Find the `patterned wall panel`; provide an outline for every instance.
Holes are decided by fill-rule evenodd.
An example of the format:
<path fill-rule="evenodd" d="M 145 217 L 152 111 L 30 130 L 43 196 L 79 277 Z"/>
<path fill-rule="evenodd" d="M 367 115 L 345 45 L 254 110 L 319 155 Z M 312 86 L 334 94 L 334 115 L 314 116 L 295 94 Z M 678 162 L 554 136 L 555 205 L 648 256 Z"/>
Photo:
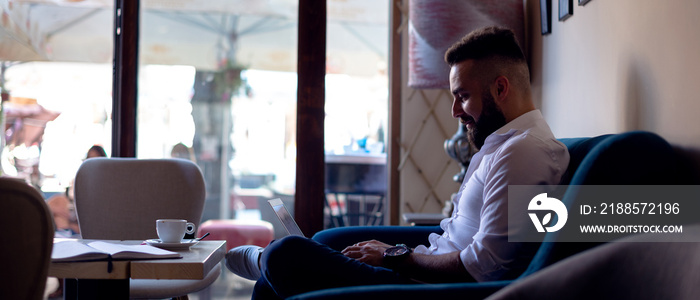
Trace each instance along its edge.
<path fill-rule="evenodd" d="M 402 16 L 400 23 L 396 29 L 401 35 L 401 49 L 394 49 L 392 53 L 401 55 L 401 72 L 400 136 L 398 137 L 400 146 L 400 162 L 397 167 L 399 184 L 398 198 L 399 206 L 399 216 L 404 213 L 418 212 L 431 213 L 440 213 L 452 194 L 458 190 L 460 184 L 453 181 L 452 177 L 460 171 L 460 165 L 448 157 L 443 148 L 444 141 L 454 135 L 458 128 L 458 121 L 451 116 L 452 97 L 448 89 L 416 89 L 408 87 L 408 0 L 392 0 Z M 400 217 L 400 224 L 405 225 Z"/>
<path fill-rule="evenodd" d="M 400 208 L 402 213 L 415 212 L 438 213 L 442 211 L 445 203 L 455 191 L 459 188 L 459 184 L 453 181 L 452 177 L 459 172 L 460 166 L 446 155 L 443 146 L 444 141 L 452 136 L 456 131 L 458 122 L 451 115 L 451 108 L 452 98 L 448 90 L 436 90 L 414 89 L 405 87 L 402 99 L 402 107 L 401 162 L 399 166 L 401 187 Z"/>

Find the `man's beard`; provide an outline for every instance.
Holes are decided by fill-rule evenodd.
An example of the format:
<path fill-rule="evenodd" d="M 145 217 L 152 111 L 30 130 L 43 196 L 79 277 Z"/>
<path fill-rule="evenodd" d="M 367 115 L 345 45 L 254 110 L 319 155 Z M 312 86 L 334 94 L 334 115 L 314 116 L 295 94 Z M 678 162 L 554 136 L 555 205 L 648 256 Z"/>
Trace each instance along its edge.
<path fill-rule="evenodd" d="M 482 111 L 478 121 L 476 121 L 472 129 L 470 129 L 468 134 L 470 141 L 477 149 L 481 149 L 485 142 L 485 139 L 491 134 L 506 124 L 505 117 L 495 104 L 495 99 L 486 91 L 482 100 Z"/>

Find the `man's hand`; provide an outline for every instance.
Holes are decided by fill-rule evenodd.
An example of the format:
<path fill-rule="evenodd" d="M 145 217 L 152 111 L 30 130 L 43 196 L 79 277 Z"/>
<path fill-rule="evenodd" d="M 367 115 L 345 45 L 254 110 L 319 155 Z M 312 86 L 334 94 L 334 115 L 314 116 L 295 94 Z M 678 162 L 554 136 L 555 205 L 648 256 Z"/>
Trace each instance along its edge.
<path fill-rule="evenodd" d="M 341 252 L 346 256 L 357 260 L 364 263 L 374 266 L 382 266 L 383 254 L 387 248 L 393 247 L 392 246 L 375 240 L 371 240 L 358 243 L 347 247 Z"/>
<path fill-rule="evenodd" d="M 454 252 L 438 255 L 431 255 L 412 253 L 396 270 L 420 282 L 458 282 L 475 281 L 472 277 L 466 270 L 461 261 L 459 250 Z M 357 243 L 357 244 L 347 247 L 341 252 L 346 256 L 367 264 L 374 266 L 383 266 L 383 255 L 386 249 L 393 246 L 374 240 Z"/>

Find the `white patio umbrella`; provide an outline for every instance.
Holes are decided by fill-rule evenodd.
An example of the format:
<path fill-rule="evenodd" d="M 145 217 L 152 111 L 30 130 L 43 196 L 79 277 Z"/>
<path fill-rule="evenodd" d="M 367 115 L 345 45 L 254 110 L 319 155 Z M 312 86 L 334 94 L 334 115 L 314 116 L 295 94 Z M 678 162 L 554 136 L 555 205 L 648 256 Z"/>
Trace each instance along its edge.
<path fill-rule="evenodd" d="M 224 60 L 233 61 L 244 68 L 265 70 L 296 71 L 297 0 L 192 0 L 146 1 L 141 2 L 140 64 L 192 65 L 201 70 L 216 70 Z M 0 0 L 0 61 L 63 61 L 109 63 L 112 57 L 113 0 Z M 389 7 L 386 1 L 358 0 L 354 1 L 330 1 L 328 7 L 328 52 L 329 72 L 370 75 L 367 70 L 375 70 L 388 48 L 386 21 Z"/>

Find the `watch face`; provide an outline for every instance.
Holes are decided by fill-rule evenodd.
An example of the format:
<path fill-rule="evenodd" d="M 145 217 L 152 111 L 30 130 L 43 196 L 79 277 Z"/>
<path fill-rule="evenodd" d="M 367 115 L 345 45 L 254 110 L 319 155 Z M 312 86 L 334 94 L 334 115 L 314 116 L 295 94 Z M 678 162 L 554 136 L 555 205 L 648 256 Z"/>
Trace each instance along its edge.
<path fill-rule="evenodd" d="M 407 247 L 403 246 L 395 246 L 388 248 L 385 252 L 385 256 L 400 256 L 405 254 L 409 252 L 409 250 Z"/>

